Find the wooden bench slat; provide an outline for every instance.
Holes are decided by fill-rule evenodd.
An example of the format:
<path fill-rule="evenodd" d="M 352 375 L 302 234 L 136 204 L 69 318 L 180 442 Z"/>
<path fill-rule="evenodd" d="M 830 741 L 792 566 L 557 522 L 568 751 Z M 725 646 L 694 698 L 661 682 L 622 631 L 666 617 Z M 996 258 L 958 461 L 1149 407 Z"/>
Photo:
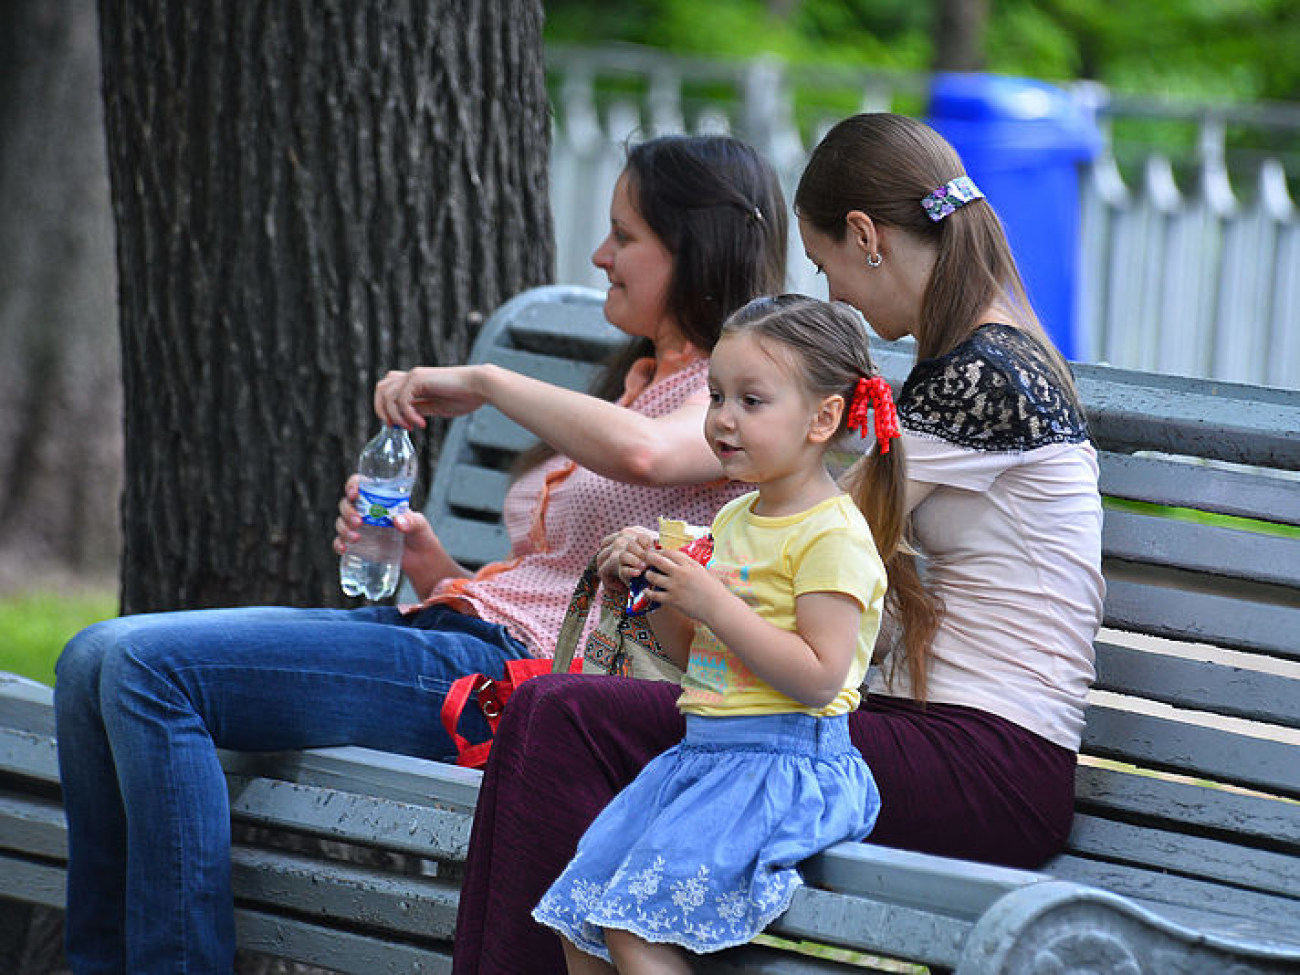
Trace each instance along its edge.
<path fill-rule="evenodd" d="M 231 812 L 243 822 L 261 826 L 285 828 L 325 838 L 427 858 L 463 860 L 467 852 L 472 817 L 468 812 L 437 809 L 357 794 L 264 778 L 230 777 Z"/>
<path fill-rule="evenodd" d="M 1300 587 L 1300 540 L 1235 529 L 1108 509 L 1103 524 L 1102 546 L 1105 557 L 1136 563 L 1150 563 L 1218 576 L 1282 586 Z"/>
<path fill-rule="evenodd" d="M 22 795 L 0 792 L 0 848 L 54 860 L 67 860 L 67 831 L 65 814 L 61 803 Z"/>
<path fill-rule="evenodd" d="M 839 897 L 814 887 L 802 887 L 797 891 L 789 909 L 769 929 L 784 937 L 799 938 L 874 954 L 889 954 L 900 942 L 910 945 L 909 959 L 923 964 L 950 967 L 958 962 L 973 922 L 929 909 L 884 901 Z"/>
<path fill-rule="evenodd" d="M 1099 454 L 1100 477 L 1099 486 L 1103 496 L 1189 508 L 1257 520 L 1266 512 L 1269 520 L 1290 525 L 1300 524 L 1300 480 L 1275 474 L 1213 468 L 1203 463 L 1160 456 L 1121 454 L 1107 451 Z"/>
<path fill-rule="evenodd" d="M 808 884 L 858 894 L 906 906 L 933 907 L 937 890 L 942 890 L 944 910 L 955 917 L 976 918 L 992 903 L 1010 891 L 1042 881 L 1036 873 L 879 846 L 869 843 L 842 843 L 809 860 L 802 868 Z"/>
<path fill-rule="evenodd" d="M 526 430 L 507 418 L 493 407 L 485 407 L 477 411 L 468 419 L 466 441 L 468 446 L 479 452 L 493 451 L 512 455 L 527 449 L 535 442 L 535 438 Z"/>
<path fill-rule="evenodd" d="M 467 851 L 472 817 L 469 811 L 431 808 L 332 789 L 307 786 L 271 779 L 250 779 L 230 775 L 232 816 L 245 824 L 289 830 L 356 845 L 431 859 L 462 861 Z M 67 857 L 67 825 L 61 802 L 0 791 L 0 849 L 10 849 L 45 858 L 63 860 Z"/>
<path fill-rule="evenodd" d="M 0 783 L 6 773 L 33 779 L 52 785 L 59 784 L 58 771 L 57 744 L 51 733 L 32 732 L 0 726 Z M 0 724 L 5 721 L 0 715 Z"/>
<path fill-rule="evenodd" d="M 7 898 L 60 910 L 64 908 L 66 897 L 66 871 L 63 866 L 37 862 L 18 856 L 0 852 L 0 898 Z"/>
<path fill-rule="evenodd" d="M 238 941 L 241 947 L 275 957 L 297 961 L 351 975 L 409 975 L 414 972 L 432 975 L 451 975 L 450 946 L 430 947 L 401 943 L 322 925 L 299 919 L 271 914 L 236 906 L 235 921 Z"/>
<path fill-rule="evenodd" d="M 1265 930 L 1255 918 L 1218 913 L 1212 915 L 1212 931 L 1207 932 L 1215 938 L 1234 942 L 1250 955 L 1251 961 L 1266 963 L 1280 957 L 1280 964 L 1268 965 L 1263 971 L 1281 971 L 1287 975 L 1295 971 L 1296 946 L 1285 926 L 1281 927 L 1268 926 Z M 1207 923 L 1206 909 L 1152 901 L 1134 897 L 1133 902 L 1165 919 L 1200 934 Z M 1236 962 L 1226 960 L 1220 965 L 1205 970 L 1216 974 L 1225 970 L 1229 972 L 1251 972 L 1257 970 Z"/>
<path fill-rule="evenodd" d="M 494 361 L 502 367 L 554 385 L 577 390 L 587 390 L 601 370 L 600 362 L 583 362 L 547 354 L 539 354 L 521 349 L 513 349 L 502 347 L 494 355 Z"/>
<path fill-rule="evenodd" d="M 1161 905 L 1169 904 L 1195 913 L 1201 927 L 1214 932 L 1236 932 L 1239 936 L 1245 931 L 1289 944 L 1294 948 L 1297 944 L 1296 932 L 1300 930 L 1300 906 L 1288 898 L 1239 890 L 1216 883 L 1186 878 L 1173 874 L 1095 860 L 1065 854 L 1053 859 L 1046 869 L 1048 873 L 1061 879 L 1109 890 L 1148 904 L 1159 914 Z"/>
<path fill-rule="evenodd" d="M 1207 660 L 1196 660 L 1099 641 L 1095 644 L 1097 677 L 1093 690 L 1108 691 L 1177 706 L 1289 728 L 1300 728 L 1300 695 L 1297 691 L 1297 678 L 1250 670 Z"/>
<path fill-rule="evenodd" d="M 236 845 L 232 851 L 232 883 L 236 900 L 241 905 L 302 915 L 319 921 L 327 918 L 341 927 L 360 931 L 369 929 L 383 934 L 384 939 L 408 937 L 419 940 L 450 940 L 454 932 L 458 889 L 432 877 L 397 874 L 351 863 L 285 851 Z"/>
<path fill-rule="evenodd" d="M 484 522 L 444 515 L 434 526 L 444 547 L 453 559 L 468 568 L 475 569 L 488 562 L 504 558 L 509 554 L 509 543 L 506 531 L 498 522 Z M 418 601 L 410 593 L 409 601 Z"/>
<path fill-rule="evenodd" d="M 1236 834 L 1249 844 L 1286 851 L 1293 857 L 1300 856 L 1300 808 L 1271 799 L 1224 789 L 1211 789 L 1199 784 L 1173 780 L 1127 770 L 1102 767 L 1081 763 L 1076 770 L 1076 801 L 1079 811 L 1158 824 L 1180 832 L 1191 830 L 1222 835 Z"/>
<path fill-rule="evenodd" d="M 291 752 L 263 753 L 221 752 L 222 764 L 228 773 L 250 777 L 265 776 L 300 784 L 336 789 L 341 792 L 394 800 L 404 803 L 463 812 L 473 812 L 482 774 L 477 770 L 353 746 Z"/>
<path fill-rule="evenodd" d="M 36 681 L 0 672 L 0 724 L 5 728 L 14 728 L 51 736 L 55 733 L 52 705 L 53 689 Z"/>
<path fill-rule="evenodd" d="M 1109 450 L 1126 452 L 1149 451 L 1204 457 L 1234 463 L 1300 470 L 1300 439 L 1294 435 L 1300 428 L 1300 399 L 1293 391 L 1208 380 L 1152 374 L 1075 362 L 1074 369 L 1094 440 Z"/>
<path fill-rule="evenodd" d="M 1240 845 L 1076 813 L 1067 848 L 1070 853 L 1114 863 L 1125 863 L 1151 869 L 1166 870 L 1184 877 L 1213 881 L 1266 894 L 1281 894 L 1300 903 L 1300 875 L 1295 870 L 1295 856 L 1253 849 L 1249 857 L 1244 856 Z"/>
<path fill-rule="evenodd" d="M 466 464 L 461 466 L 461 475 L 448 493 L 448 503 L 453 507 L 471 511 L 496 520 L 500 520 L 505 495 L 511 481 L 510 474 L 488 468 Z"/>
<path fill-rule="evenodd" d="M 1300 643 L 1294 636 L 1300 629 L 1300 607 L 1224 594 L 1220 592 L 1175 589 L 1152 580 L 1152 585 L 1129 577 L 1127 567 L 1107 565 L 1107 590 L 1105 602 L 1105 625 L 1118 629 L 1145 633 L 1166 638 L 1259 652 L 1279 658 L 1300 661 Z"/>
<path fill-rule="evenodd" d="M 1300 763 L 1295 745 L 1185 723 L 1162 717 L 1094 704 L 1087 709 L 1083 748 L 1086 753 L 1147 768 L 1177 773 L 1293 798 L 1300 798 Z"/>
<path fill-rule="evenodd" d="M 593 289 L 575 286 L 554 285 L 521 294 L 513 298 L 487 324 L 496 324 L 509 335 L 510 340 L 521 347 L 567 357 L 594 360 L 607 356 L 628 340 L 628 336 L 610 324 L 604 317 L 604 294 Z"/>
<path fill-rule="evenodd" d="M 545 321 L 509 327 L 501 341 L 503 347 L 512 347 L 520 352 L 553 357 L 561 357 L 589 364 L 598 372 L 629 340 L 629 336 L 610 326 L 602 317 L 598 329 L 586 330 L 574 327 L 574 323 Z M 577 388 L 587 389 L 589 385 L 585 384 Z"/>

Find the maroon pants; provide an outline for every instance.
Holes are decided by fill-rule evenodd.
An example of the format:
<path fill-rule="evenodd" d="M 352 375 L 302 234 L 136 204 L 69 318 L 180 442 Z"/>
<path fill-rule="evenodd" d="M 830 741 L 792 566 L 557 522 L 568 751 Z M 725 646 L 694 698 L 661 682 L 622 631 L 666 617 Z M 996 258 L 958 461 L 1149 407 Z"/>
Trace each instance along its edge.
<path fill-rule="evenodd" d="M 571 858 L 582 834 L 600 810 L 654 757 L 682 739 L 686 724 L 674 705 L 680 689 L 667 683 L 616 678 L 557 675 L 530 680 L 513 695 L 496 737 L 478 801 L 459 910 L 453 971 L 459 975 L 564 975 L 566 969 L 558 936 L 531 920 L 531 910 Z M 1009 866 L 1034 868 L 1063 847 L 1072 818 L 1075 754 L 1002 719 L 969 708 L 933 704 L 923 710 L 908 700 L 872 697 L 850 719 L 850 735 L 871 768 L 882 797 L 882 811 L 868 842 Z"/>

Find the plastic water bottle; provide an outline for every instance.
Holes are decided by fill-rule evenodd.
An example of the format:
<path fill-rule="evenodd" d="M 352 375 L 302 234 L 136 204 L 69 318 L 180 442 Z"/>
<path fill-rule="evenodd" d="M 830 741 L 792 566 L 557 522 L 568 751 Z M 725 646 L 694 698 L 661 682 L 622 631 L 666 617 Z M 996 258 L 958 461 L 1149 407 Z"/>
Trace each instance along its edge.
<path fill-rule="evenodd" d="M 357 470 L 360 476 L 360 492 L 355 505 L 362 519 L 359 539 L 348 546 L 340 561 L 341 589 L 349 596 L 365 596 L 372 601 L 391 596 L 397 588 L 403 549 L 403 535 L 393 524 L 392 517 L 407 512 L 417 470 L 416 453 L 407 431 L 398 427 L 386 426 L 361 450 Z"/>

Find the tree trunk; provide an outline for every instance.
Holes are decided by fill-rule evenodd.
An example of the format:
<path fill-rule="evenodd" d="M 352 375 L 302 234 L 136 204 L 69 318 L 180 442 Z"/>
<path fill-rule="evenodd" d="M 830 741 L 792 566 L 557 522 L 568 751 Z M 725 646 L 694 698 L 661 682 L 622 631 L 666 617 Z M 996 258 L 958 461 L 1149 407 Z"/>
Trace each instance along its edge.
<path fill-rule="evenodd" d="M 0 535 L 0 590 L 25 589 L 70 576 L 111 580 L 117 565 L 121 438 L 112 229 L 98 81 L 99 60 L 94 0 L 11 0 L 0 5 L 0 256 L 0 483 L 5 486 L 6 529 Z"/>
<path fill-rule="evenodd" d="M 939 0 L 935 12 L 935 55 L 932 67 L 934 71 L 969 72 L 984 70 L 985 60 L 983 45 L 989 10 L 988 0 Z"/>
<path fill-rule="evenodd" d="M 372 385 L 390 368 L 462 361 L 481 319 L 509 296 L 552 275 L 553 243 L 547 192 L 549 121 L 543 70 L 540 0 L 322 0 L 261 4 L 222 0 L 196 5 L 153 0 L 100 0 L 106 122 L 118 250 L 125 417 L 122 595 L 125 612 L 254 603 L 340 605 L 336 559 L 329 545 L 341 484 L 376 424 L 371 404 Z M 434 444 L 422 437 L 422 486 L 427 487 Z"/>

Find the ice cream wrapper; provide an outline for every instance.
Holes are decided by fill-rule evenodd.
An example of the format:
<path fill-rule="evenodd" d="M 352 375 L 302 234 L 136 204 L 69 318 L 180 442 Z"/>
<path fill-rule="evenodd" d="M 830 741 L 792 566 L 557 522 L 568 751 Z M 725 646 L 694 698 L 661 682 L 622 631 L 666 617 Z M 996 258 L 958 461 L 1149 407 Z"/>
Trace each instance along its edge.
<path fill-rule="evenodd" d="M 713 540 L 708 527 L 692 526 L 682 521 L 659 517 L 657 548 L 668 550 L 681 550 L 701 564 L 707 564 L 712 555 Z M 653 589 L 647 584 L 644 574 L 630 581 L 626 612 L 631 616 L 642 615 L 656 608 L 658 604 L 653 599 Z"/>

